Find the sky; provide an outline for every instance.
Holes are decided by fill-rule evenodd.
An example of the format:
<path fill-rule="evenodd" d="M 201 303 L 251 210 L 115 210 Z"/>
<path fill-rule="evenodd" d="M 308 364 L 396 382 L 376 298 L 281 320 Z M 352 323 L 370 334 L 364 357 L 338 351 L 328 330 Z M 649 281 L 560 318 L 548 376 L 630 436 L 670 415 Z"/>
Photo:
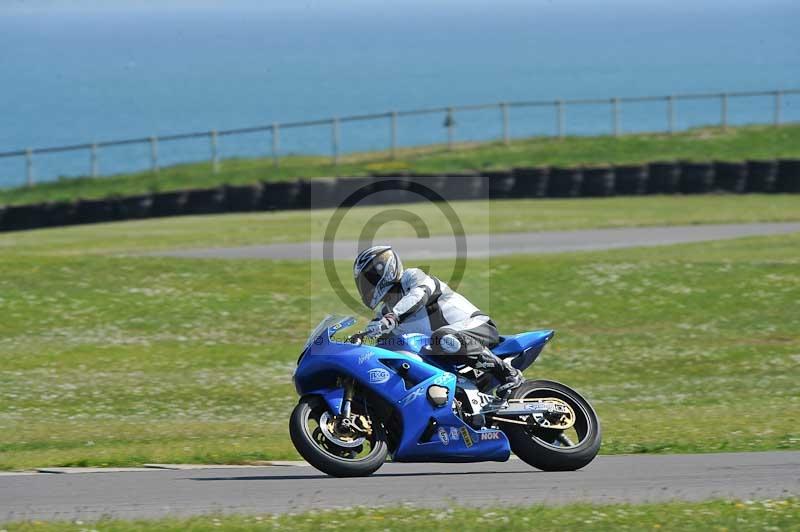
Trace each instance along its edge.
<path fill-rule="evenodd" d="M 33 12 L 45 10 L 79 10 L 102 11 L 143 9 L 148 10 L 175 9 L 200 10 L 231 10 L 244 9 L 248 10 L 301 12 L 311 10 L 319 11 L 366 10 L 370 11 L 381 10 L 399 11 L 412 10 L 442 10 L 450 8 L 463 9 L 501 9 L 505 7 L 522 6 L 537 9 L 558 9 L 591 8 L 613 9 L 617 6 L 632 9 L 681 10 L 689 8 L 697 10 L 718 8 L 751 10 L 793 4 L 795 0 L 698 0 L 604 0 L 600 3 L 596 0 L 434 0 L 402 0 L 230 0 L 134 0 L 3 0 L 0 4 L 0 12 Z"/>

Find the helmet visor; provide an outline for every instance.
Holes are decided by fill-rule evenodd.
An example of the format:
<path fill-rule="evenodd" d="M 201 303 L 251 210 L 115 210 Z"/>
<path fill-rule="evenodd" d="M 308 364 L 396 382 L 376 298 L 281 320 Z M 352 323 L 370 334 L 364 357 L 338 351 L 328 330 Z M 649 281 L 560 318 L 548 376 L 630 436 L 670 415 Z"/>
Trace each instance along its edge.
<path fill-rule="evenodd" d="M 389 248 L 373 257 L 371 261 L 364 266 L 356 276 L 356 284 L 364 304 L 371 309 L 375 309 L 387 294 L 395 282 L 399 280 L 402 269 L 402 265 L 394 252 Z"/>

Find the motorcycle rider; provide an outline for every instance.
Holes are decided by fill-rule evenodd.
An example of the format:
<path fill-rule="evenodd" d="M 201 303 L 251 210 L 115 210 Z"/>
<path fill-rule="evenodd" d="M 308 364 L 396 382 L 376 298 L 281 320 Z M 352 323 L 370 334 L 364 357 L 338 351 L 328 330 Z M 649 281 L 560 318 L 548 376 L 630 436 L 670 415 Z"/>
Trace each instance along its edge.
<path fill-rule="evenodd" d="M 522 382 L 521 372 L 491 352 L 490 348 L 499 344 L 499 334 L 493 321 L 465 298 L 450 288 L 447 284 L 417 268 L 404 269 L 398 254 L 389 245 L 377 245 L 361 251 L 355 259 L 353 270 L 355 282 L 363 303 L 378 314 L 367 326 L 368 335 L 375 337 L 398 333 L 423 333 L 431 337 L 427 355 L 460 357 L 454 362 L 468 364 L 474 368 L 488 371 L 502 383 L 494 392 L 502 398 Z"/>

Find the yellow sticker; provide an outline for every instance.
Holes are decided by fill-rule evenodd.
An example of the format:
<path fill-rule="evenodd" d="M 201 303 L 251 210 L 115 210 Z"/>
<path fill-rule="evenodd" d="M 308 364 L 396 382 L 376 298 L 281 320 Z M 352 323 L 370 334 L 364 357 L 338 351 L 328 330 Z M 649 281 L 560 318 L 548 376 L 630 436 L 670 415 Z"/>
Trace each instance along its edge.
<path fill-rule="evenodd" d="M 466 427 L 462 427 L 459 429 L 463 440 L 467 448 L 469 448 L 473 445 L 473 441 L 471 437 L 467 428 Z"/>

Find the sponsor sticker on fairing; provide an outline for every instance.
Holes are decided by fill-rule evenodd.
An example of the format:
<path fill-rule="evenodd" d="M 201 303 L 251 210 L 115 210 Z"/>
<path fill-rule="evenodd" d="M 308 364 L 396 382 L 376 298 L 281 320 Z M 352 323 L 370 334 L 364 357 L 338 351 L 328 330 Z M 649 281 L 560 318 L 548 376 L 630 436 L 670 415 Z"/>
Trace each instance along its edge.
<path fill-rule="evenodd" d="M 450 439 L 457 441 L 459 440 L 459 432 L 457 428 L 455 427 L 451 427 L 450 430 Z"/>
<path fill-rule="evenodd" d="M 389 371 L 382 368 L 376 368 L 368 371 L 369 382 L 375 384 L 380 384 L 384 383 L 389 380 L 391 375 Z"/>
<path fill-rule="evenodd" d="M 481 441 L 494 440 L 500 440 L 500 432 L 487 432 L 481 433 L 480 439 Z"/>
<path fill-rule="evenodd" d="M 468 448 L 472 447 L 473 443 L 473 441 L 470 434 L 469 433 L 468 429 L 465 427 L 461 427 L 459 430 L 465 445 Z"/>
<path fill-rule="evenodd" d="M 358 365 L 362 365 L 370 359 L 373 355 L 373 353 L 369 351 L 360 354 L 358 360 Z"/>
<path fill-rule="evenodd" d="M 441 427 L 438 430 L 438 434 L 439 438 L 443 445 L 447 446 L 448 444 L 449 446 L 449 440 L 447 428 Z"/>

